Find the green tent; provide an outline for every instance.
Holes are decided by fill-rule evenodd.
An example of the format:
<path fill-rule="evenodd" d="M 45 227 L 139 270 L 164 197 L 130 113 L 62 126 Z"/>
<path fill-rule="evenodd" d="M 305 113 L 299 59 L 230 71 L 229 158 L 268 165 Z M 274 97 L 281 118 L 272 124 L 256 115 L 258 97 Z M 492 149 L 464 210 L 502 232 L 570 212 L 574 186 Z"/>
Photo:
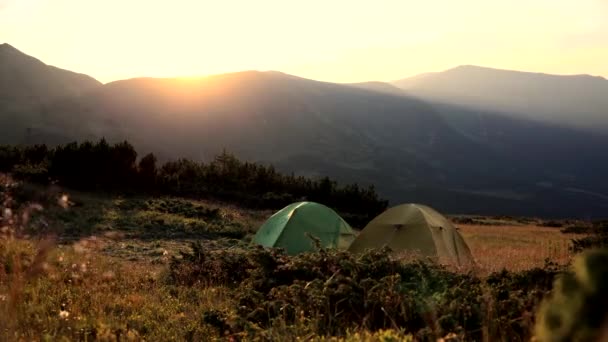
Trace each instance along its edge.
<path fill-rule="evenodd" d="M 387 246 L 397 255 L 406 252 L 416 252 L 423 256 L 436 258 L 440 261 L 460 265 L 471 264 L 474 260 L 465 241 L 453 225 L 442 215 L 435 210 L 427 206 L 419 204 L 403 204 L 390 208 L 372 220 L 361 232 L 349 247 L 349 252 L 360 253 L 368 249 L 375 249 Z"/>
<path fill-rule="evenodd" d="M 293 255 L 303 252 L 315 250 L 313 242 L 305 233 L 309 233 L 320 240 L 322 246 L 326 248 L 333 248 L 346 249 L 354 239 L 354 234 L 350 226 L 333 210 L 321 204 L 310 202 L 298 202 L 289 205 L 271 216 L 260 228 L 254 237 L 253 242 L 267 247 L 279 247 L 285 249 L 288 254 Z"/>

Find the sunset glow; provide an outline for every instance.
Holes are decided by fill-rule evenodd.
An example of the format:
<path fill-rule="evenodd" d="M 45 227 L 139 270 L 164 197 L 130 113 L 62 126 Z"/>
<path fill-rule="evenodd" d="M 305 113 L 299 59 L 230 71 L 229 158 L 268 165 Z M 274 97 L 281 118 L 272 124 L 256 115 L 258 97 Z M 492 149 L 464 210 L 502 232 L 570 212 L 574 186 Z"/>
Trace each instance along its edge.
<path fill-rule="evenodd" d="M 493 1 L 481 0 L 445 1 L 382 0 L 368 1 L 336 0 L 287 1 L 283 0 L 171 1 L 115 0 L 93 1 L 71 0 L 0 0 L 0 44 L 5 42 L 49 64 L 88 74 L 104 82 L 139 76 L 165 77 L 172 76 L 195 76 L 246 70 L 276 70 L 304 77 L 335 82 L 351 82 L 373 80 L 388 81 L 428 71 L 439 71 L 463 64 L 468 64 L 516 70 L 564 74 L 589 74 L 608 77 L 608 2 L 604 0 L 535 0 Z"/>

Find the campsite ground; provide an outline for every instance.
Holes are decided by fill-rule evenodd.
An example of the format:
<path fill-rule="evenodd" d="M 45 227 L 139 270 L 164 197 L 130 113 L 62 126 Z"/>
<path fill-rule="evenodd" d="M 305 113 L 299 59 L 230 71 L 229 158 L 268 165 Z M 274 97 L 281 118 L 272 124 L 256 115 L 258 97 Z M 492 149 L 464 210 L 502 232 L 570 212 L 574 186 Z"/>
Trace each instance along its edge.
<path fill-rule="evenodd" d="M 0 243 L 0 258 L 5 267 L 0 269 L 0 316 L 11 318 L 0 324 L 1 335 L 11 331 L 28 340 L 62 336 L 71 339 L 94 335 L 101 339 L 111 340 L 120 335 L 135 339 L 145 335 L 147 340 L 183 339 L 185 335 L 195 340 L 218 333 L 211 325 L 201 323 L 202 315 L 212 309 L 227 311 L 236 305 L 229 289 L 223 286 L 202 284 L 187 287 L 168 284 L 165 280 L 172 256 L 179 256 L 180 251 L 189 251 L 190 241 L 213 241 L 207 248 L 228 248 L 230 241 L 248 240 L 258 227 L 272 212 L 249 210 L 221 203 L 168 198 L 122 198 L 71 192 L 69 208 L 48 201 L 41 213 L 31 213 L 23 231 L 27 235 L 20 238 L 10 237 L 13 231 L 5 228 Z M 532 220 L 504 220 L 498 222 L 483 218 L 470 223 L 457 225 L 484 273 L 505 269 L 517 271 L 543 266 L 547 258 L 560 264 L 569 261 L 568 241 L 573 236 L 561 233 L 559 228 L 541 227 Z M 301 322 L 302 326 L 264 331 L 266 338 L 284 338 L 290 334 L 314 336 L 310 327 Z M 364 331 L 352 331 L 351 336 L 359 333 L 379 341 L 379 336 L 386 333 L 370 334 Z M 46 244 L 40 237 L 54 235 L 54 240 Z"/>
<path fill-rule="evenodd" d="M 49 220 L 53 232 L 59 232 L 59 242 L 69 244 L 84 238 L 97 237 L 99 241 L 106 241 L 109 236 L 114 243 L 105 243 L 100 252 L 108 256 L 130 261 L 155 261 L 162 255 L 176 255 L 180 251 L 188 249 L 189 242 L 199 240 L 211 240 L 219 238 L 232 238 L 249 240 L 257 228 L 274 212 L 267 210 L 249 210 L 230 204 L 211 201 L 196 201 L 169 197 L 155 198 L 142 197 L 126 199 L 119 197 L 93 195 L 86 193 L 72 192 L 69 200 L 74 206 L 67 210 L 58 206 L 52 206 L 46 209 L 45 219 Z M 542 220 L 530 219 L 477 217 L 469 223 L 459 223 L 455 217 L 456 225 L 481 269 L 488 272 L 497 271 L 504 269 L 516 271 L 543 266 L 546 259 L 562 264 L 570 260 L 569 242 L 576 234 L 563 234 L 559 227 L 545 227 Z M 217 214 L 209 212 L 218 209 Z"/>

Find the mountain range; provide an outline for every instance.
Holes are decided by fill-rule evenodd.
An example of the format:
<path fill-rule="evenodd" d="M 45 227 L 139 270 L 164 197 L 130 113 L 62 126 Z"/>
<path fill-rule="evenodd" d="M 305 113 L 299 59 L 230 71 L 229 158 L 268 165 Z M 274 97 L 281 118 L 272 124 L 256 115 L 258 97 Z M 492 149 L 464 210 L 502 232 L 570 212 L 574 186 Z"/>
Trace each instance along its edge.
<path fill-rule="evenodd" d="M 466 66 L 392 82 L 369 82 L 349 84 L 322 82 L 277 72 L 248 71 L 197 78 L 136 78 L 102 84 L 90 77 L 49 66 L 4 43 L 0 49 L 0 143 L 22 144 L 45 143 L 53 145 L 74 140 L 105 138 L 111 141 L 127 139 L 142 153 L 153 152 L 162 160 L 186 157 L 203 161 L 226 149 L 243 159 L 273 164 L 283 171 L 312 176 L 327 175 L 342 181 L 374 184 L 379 192 L 393 203 L 410 202 L 426 203 L 448 213 L 597 218 L 608 216 L 608 161 L 605 157 L 608 137 L 608 80 L 587 76 L 558 76 Z"/>
<path fill-rule="evenodd" d="M 586 75 L 572 75 L 566 76 L 504 70 L 465 65 L 441 72 L 427 73 L 393 82 L 393 84 L 409 94 L 430 101 L 453 105 L 458 105 L 480 110 L 506 113 L 515 117 L 542 122 L 559 124 L 568 127 L 604 132 L 608 132 L 608 81 L 601 77 Z"/>

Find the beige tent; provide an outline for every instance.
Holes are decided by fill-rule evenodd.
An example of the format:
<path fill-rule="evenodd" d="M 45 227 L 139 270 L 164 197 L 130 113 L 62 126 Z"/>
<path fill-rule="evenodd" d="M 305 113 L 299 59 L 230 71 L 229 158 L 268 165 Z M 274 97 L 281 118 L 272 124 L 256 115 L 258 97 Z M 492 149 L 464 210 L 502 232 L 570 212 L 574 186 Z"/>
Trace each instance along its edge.
<path fill-rule="evenodd" d="M 382 248 L 387 245 L 395 254 L 406 252 L 416 252 L 423 256 L 436 258 L 440 261 L 460 265 L 472 264 L 473 260 L 470 250 L 462 237 L 453 225 L 442 215 L 430 207 L 419 204 L 403 204 L 390 208 L 372 220 L 361 232 L 349 247 L 349 252 L 360 253 L 368 249 Z"/>

